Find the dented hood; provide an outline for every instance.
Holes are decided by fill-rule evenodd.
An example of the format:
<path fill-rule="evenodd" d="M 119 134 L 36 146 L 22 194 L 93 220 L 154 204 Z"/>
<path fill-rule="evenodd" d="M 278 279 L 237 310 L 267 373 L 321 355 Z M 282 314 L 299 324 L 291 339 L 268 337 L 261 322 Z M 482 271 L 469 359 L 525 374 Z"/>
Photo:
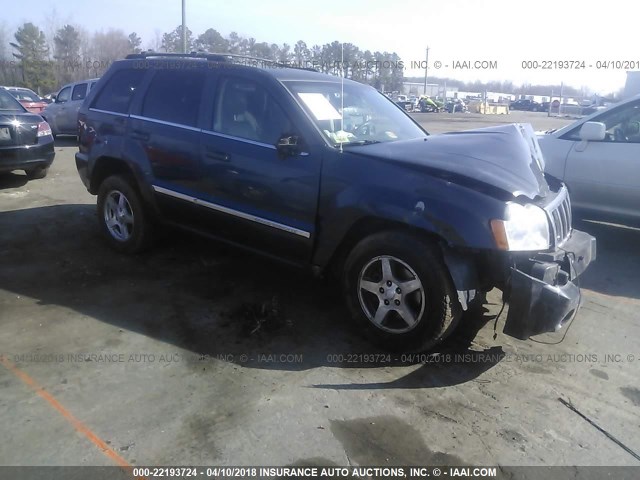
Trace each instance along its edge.
<path fill-rule="evenodd" d="M 425 167 L 433 174 L 441 176 L 452 182 L 481 183 L 503 191 L 515 197 L 524 196 L 532 199 L 545 197 L 550 191 L 544 176 L 544 161 L 533 128 L 528 124 L 509 124 L 473 130 L 434 135 L 421 139 L 373 144 L 351 149 L 353 153 L 361 154 Z"/>

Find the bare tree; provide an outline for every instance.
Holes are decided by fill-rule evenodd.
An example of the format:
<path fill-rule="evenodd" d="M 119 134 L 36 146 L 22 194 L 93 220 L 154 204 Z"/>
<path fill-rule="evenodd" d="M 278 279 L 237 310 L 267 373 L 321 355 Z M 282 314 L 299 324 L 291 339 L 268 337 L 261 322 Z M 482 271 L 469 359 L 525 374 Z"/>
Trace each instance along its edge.
<path fill-rule="evenodd" d="M 9 40 L 9 35 L 7 26 L 5 20 L 0 23 L 0 60 L 6 60 L 9 56 L 8 46 Z"/>
<path fill-rule="evenodd" d="M 151 51 L 160 52 L 162 49 L 162 45 L 163 35 L 161 29 L 155 29 L 154 32 L 153 39 L 146 44 L 146 49 Z"/>
<path fill-rule="evenodd" d="M 16 71 L 14 64 L 12 61 L 8 46 L 9 46 L 9 32 L 6 24 L 3 20 L 0 24 L 0 84 L 6 85 L 7 84 L 12 84 L 15 77 Z"/>
<path fill-rule="evenodd" d="M 306 43 L 302 40 L 298 40 L 294 46 L 294 54 L 295 60 L 299 65 L 303 65 L 306 61 L 310 60 L 310 52 Z"/>
<path fill-rule="evenodd" d="M 93 36 L 91 44 L 92 46 L 90 58 L 85 61 L 85 65 L 89 70 L 90 76 L 99 76 L 103 74 L 113 61 L 123 58 L 130 53 L 130 44 L 128 36 L 121 29 L 111 29 L 105 32 L 96 32 Z"/>
<path fill-rule="evenodd" d="M 59 14 L 55 4 L 45 16 L 43 31 L 47 40 L 47 44 L 49 48 L 50 56 L 53 56 L 55 49 L 55 41 L 54 39 L 59 30 L 65 25 L 73 24 L 72 18 L 68 15 L 64 18 Z"/>

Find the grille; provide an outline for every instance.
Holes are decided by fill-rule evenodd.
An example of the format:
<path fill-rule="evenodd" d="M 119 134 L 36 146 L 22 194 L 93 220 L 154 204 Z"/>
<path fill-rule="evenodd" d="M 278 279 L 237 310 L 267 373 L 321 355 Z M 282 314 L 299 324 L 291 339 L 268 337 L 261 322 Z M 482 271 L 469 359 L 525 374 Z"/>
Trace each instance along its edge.
<path fill-rule="evenodd" d="M 572 217 L 570 200 L 567 189 L 563 185 L 562 189 L 558 195 L 546 208 L 547 211 L 551 219 L 552 231 L 556 246 L 559 246 L 567 240 L 571 233 Z"/>

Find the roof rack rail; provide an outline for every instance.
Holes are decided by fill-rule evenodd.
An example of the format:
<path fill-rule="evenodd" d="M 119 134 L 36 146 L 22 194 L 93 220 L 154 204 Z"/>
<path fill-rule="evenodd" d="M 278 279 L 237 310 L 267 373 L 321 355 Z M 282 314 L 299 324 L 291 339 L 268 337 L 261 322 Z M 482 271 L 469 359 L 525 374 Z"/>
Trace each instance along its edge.
<path fill-rule="evenodd" d="M 149 50 L 134 54 L 130 54 L 125 57 L 127 59 L 136 59 L 156 57 L 181 58 L 199 58 L 211 61 L 225 61 L 224 55 L 217 54 L 213 54 L 205 52 L 195 51 L 187 53 L 177 53 L 157 52 Z"/>
<path fill-rule="evenodd" d="M 317 69 L 313 68 L 297 66 L 294 64 L 289 64 L 281 61 L 262 58 L 249 55 L 228 53 L 212 53 L 204 51 L 193 51 L 189 53 L 171 53 L 148 51 L 144 51 L 140 53 L 127 55 L 125 59 L 138 59 L 158 57 L 179 58 L 194 58 L 205 59 L 209 61 L 228 62 L 232 62 L 240 60 L 249 60 L 254 62 L 258 62 L 264 65 L 272 65 L 283 68 L 290 68 L 317 72 Z"/>
<path fill-rule="evenodd" d="M 267 64 L 271 64 L 276 66 L 284 68 L 288 68 L 311 71 L 317 72 L 317 70 L 313 68 L 296 66 L 295 64 L 286 63 L 279 60 L 274 60 L 257 57 L 252 56 L 243 54 L 221 53 L 214 53 L 211 55 L 217 55 L 227 57 L 225 58 L 233 60 L 240 59 L 245 59 L 260 62 Z"/>

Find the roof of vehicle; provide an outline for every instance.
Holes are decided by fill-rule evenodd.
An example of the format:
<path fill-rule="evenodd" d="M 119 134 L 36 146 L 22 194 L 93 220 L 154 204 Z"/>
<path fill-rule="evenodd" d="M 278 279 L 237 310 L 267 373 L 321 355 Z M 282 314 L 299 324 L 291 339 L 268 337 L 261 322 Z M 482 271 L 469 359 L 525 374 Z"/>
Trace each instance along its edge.
<path fill-rule="evenodd" d="M 145 61 L 158 62 L 165 61 L 169 59 L 176 61 L 197 61 L 218 62 L 225 68 L 232 68 L 258 70 L 267 74 L 280 81 L 308 81 L 341 82 L 341 77 L 321 73 L 312 68 L 299 67 L 292 63 L 288 63 L 242 55 L 222 53 L 193 52 L 186 54 L 148 52 L 127 55 L 125 61 L 130 61 L 144 59 Z M 345 78 L 344 83 L 357 83 Z"/>
<path fill-rule="evenodd" d="M 26 87 L 7 86 L 4 86 L 0 88 L 3 88 L 9 90 L 24 90 L 35 93 L 34 91 Z"/>
<path fill-rule="evenodd" d="M 96 82 L 101 79 L 99 78 L 90 78 L 92 79 L 88 79 L 80 80 L 63 85 L 60 89 L 61 90 L 64 88 L 78 84 L 92 82 Z"/>

